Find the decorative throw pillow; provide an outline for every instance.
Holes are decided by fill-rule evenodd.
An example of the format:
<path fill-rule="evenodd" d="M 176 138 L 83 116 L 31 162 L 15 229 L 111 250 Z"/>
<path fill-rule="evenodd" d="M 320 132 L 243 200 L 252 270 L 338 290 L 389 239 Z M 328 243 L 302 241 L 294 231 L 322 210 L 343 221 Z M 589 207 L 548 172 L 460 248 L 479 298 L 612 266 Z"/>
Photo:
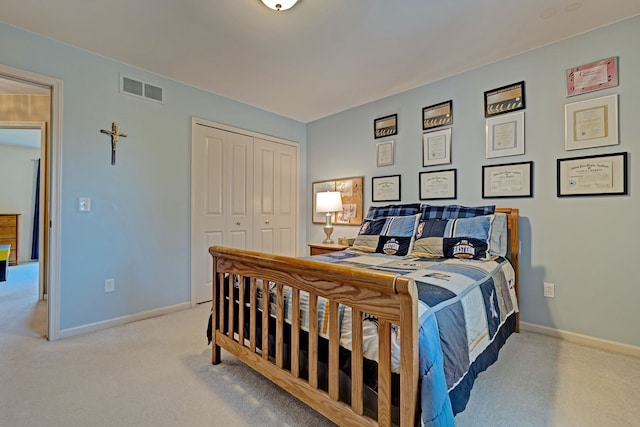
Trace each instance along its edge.
<path fill-rule="evenodd" d="M 408 216 L 397 216 L 385 217 L 374 219 L 365 219 L 354 242 L 353 247 L 372 252 L 376 252 L 389 255 L 398 255 L 402 256 L 406 255 L 412 251 L 415 238 L 417 225 L 419 220 L 419 214 Z"/>
<path fill-rule="evenodd" d="M 493 255 L 500 256 L 505 256 L 507 248 L 507 236 L 506 215 L 500 213 L 492 215 L 486 215 L 470 218 L 421 220 L 417 230 L 416 240 L 412 254 L 417 256 L 438 257 L 454 257 L 463 258 L 486 259 Z"/>

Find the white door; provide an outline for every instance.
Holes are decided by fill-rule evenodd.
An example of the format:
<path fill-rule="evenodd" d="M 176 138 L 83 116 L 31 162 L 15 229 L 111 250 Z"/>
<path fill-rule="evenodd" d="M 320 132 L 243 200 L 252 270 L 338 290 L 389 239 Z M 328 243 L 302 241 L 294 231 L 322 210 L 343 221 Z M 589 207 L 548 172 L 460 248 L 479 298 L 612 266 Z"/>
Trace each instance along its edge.
<path fill-rule="evenodd" d="M 195 303 L 212 300 L 212 259 L 208 251 L 209 246 L 220 245 L 246 249 L 252 249 L 251 229 L 253 224 L 252 211 L 252 192 L 253 181 L 251 173 L 253 164 L 253 138 L 235 133 L 196 124 L 192 146 L 192 280 L 195 284 Z"/>
<path fill-rule="evenodd" d="M 297 170 L 297 146 L 254 138 L 254 189 L 255 211 L 254 242 L 255 249 L 259 251 L 282 255 L 297 256 L 296 214 L 297 210 Z"/>

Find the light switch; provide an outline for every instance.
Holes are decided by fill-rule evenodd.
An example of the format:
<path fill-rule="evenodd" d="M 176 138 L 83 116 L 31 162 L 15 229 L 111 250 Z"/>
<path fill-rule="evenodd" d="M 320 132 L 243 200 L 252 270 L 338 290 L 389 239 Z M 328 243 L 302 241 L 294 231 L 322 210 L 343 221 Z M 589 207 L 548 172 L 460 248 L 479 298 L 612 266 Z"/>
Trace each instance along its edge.
<path fill-rule="evenodd" d="M 90 212 L 91 210 L 91 199 L 88 197 L 80 197 L 78 201 L 78 208 L 80 212 Z"/>

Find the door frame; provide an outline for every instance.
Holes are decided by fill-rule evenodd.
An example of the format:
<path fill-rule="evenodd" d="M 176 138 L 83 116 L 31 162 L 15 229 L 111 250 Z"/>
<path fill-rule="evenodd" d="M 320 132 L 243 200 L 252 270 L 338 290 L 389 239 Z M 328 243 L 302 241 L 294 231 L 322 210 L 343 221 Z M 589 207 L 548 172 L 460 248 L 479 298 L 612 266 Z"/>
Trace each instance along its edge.
<path fill-rule="evenodd" d="M 300 226 L 301 222 L 300 213 L 300 205 L 301 201 L 300 192 L 300 144 L 292 141 L 264 134 L 211 121 L 202 118 L 192 117 L 191 136 L 191 152 L 193 156 L 193 146 L 197 143 L 195 130 L 197 126 L 205 126 L 252 137 L 289 145 L 297 147 L 296 167 L 298 168 L 298 179 L 296 183 L 296 194 L 299 196 L 296 204 L 296 235 L 294 253 L 298 254 L 298 250 L 300 235 Z M 193 159 L 192 157 L 190 166 L 191 182 L 190 195 L 191 199 L 190 232 L 191 239 L 193 240 L 195 219 L 194 205 L 195 195 Z M 191 284 L 191 307 L 197 305 L 195 297 L 195 290 L 197 285 L 195 281 L 194 245 L 192 240 L 190 244 L 190 252 L 191 276 L 190 280 Z"/>
<path fill-rule="evenodd" d="M 43 160 L 47 158 L 47 144 L 46 121 L 0 121 L 0 129 L 21 129 L 40 130 L 40 136 L 39 147 L 40 151 L 40 159 Z M 38 300 L 44 300 L 45 296 L 45 282 L 46 276 L 43 267 L 47 265 L 47 259 L 48 255 L 44 249 L 44 239 L 40 238 L 38 242 L 39 266 L 38 291 Z M 38 219 L 39 234 L 44 237 L 45 228 L 44 225 L 47 218 L 47 213 L 46 209 L 40 209 Z M 45 185 L 39 185 L 39 199 L 41 204 L 45 203 L 46 199 Z M 45 166 L 44 171 L 47 171 Z M 43 182 L 41 177 L 41 183 Z"/>
<path fill-rule="evenodd" d="M 5 65 L 0 63 L 0 77 L 46 87 L 50 89 L 51 96 L 49 141 L 44 149 L 49 151 L 46 157 L 44 170 L 48 172 L 48 183 L 43 191 L 49 196 L 44 198 L 47 202 L 40 210 L 47 209 L 48 215 L 48 224 L 44 224 L 44 232 L 48 232 L 48 248 L 44 248 L 48 256 L 47 267 L 45 273 L 48 287 L 47 298 L 47 340 L 52 341 L 60 340 L 60 268 L 61 246 L 61 209 L 60 205 L 61 195 L 62 147 L 62 118 L 63 96 L 63 81 L 58 79 Z"/>

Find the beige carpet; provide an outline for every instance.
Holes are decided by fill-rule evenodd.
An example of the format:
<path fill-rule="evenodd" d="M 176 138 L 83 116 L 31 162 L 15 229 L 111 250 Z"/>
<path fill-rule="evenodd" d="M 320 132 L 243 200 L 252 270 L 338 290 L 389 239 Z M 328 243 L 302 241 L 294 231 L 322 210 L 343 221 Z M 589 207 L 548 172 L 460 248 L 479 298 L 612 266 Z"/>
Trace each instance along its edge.
<path fill-rule="evenodd" d="M 35 266 L 27 264 L 11 268 L 9 282 L 0 282 L 0 427 L 29 426 L 325 426 L 331 423 L 227 354 L 223 354 L 223 363 L 214 367 L 210 363 L 210 347 L 206 345 L 205 330 L 209 310 L 206 305 L 160 317 L 55 342 L 48 342 L 43 338 L 46 305 L 37 301 L 37 288 L 28 278 Z M 640 426 L 640 359 L 605 352 L 530 333 L 523 333 L 511 337 L 502 351 L 498 363 L 478 377 L 467 409 L 456 417 L 457 426 Z"/>

